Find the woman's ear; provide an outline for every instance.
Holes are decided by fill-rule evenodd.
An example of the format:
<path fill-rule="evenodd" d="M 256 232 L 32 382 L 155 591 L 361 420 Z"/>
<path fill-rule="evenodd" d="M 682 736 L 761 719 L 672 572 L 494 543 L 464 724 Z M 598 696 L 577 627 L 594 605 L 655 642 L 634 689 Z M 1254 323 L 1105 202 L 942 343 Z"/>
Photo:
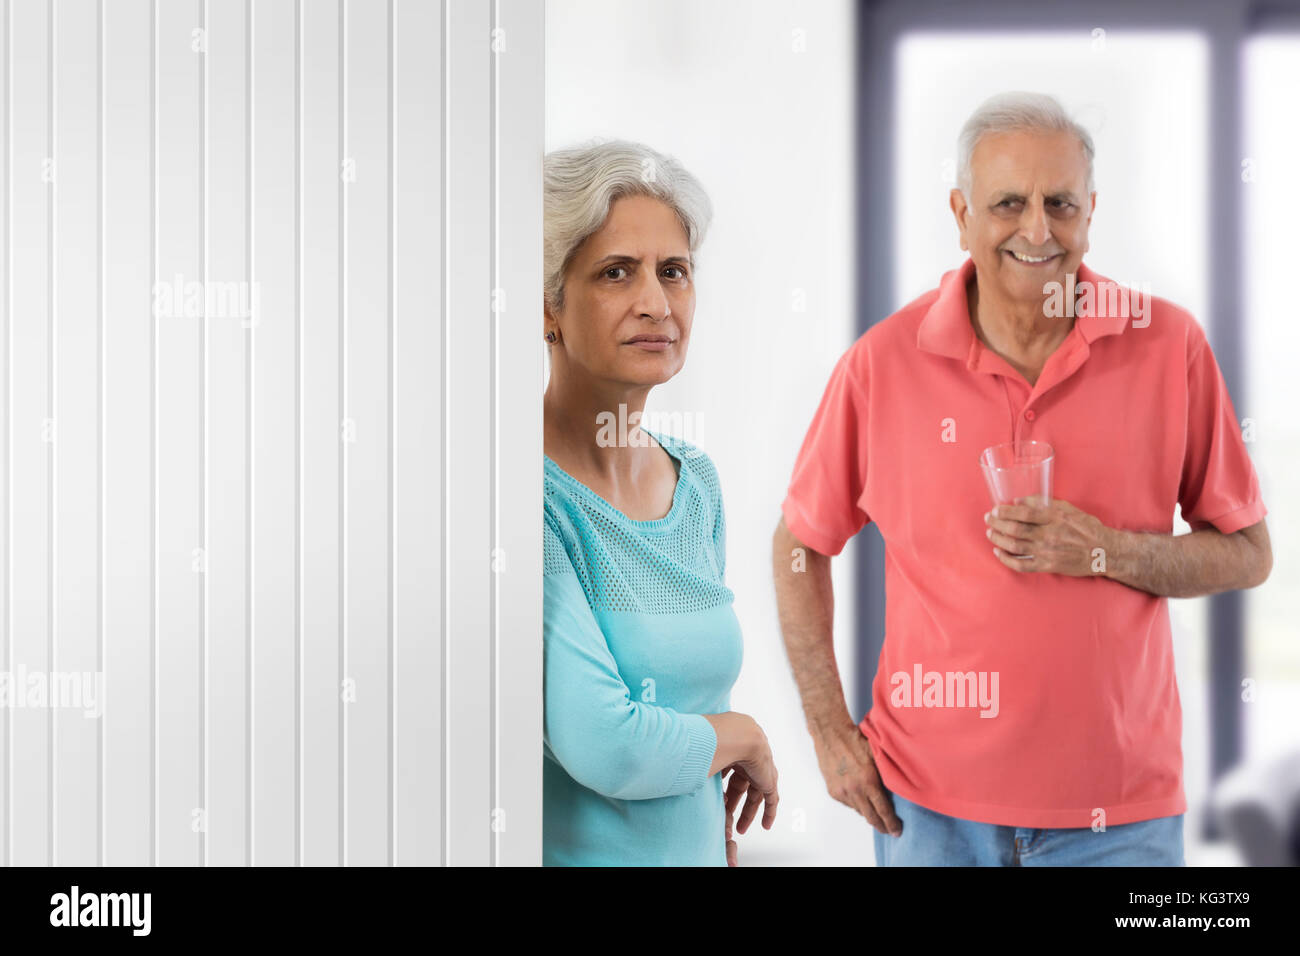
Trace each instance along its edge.
<path fill-rule="evenodd" d="M 550 307 L 544 297 L 544 313 L 543 336 L 549 344 L 555 344 L 559 339 L 560 333 L 558 323 Z"/>

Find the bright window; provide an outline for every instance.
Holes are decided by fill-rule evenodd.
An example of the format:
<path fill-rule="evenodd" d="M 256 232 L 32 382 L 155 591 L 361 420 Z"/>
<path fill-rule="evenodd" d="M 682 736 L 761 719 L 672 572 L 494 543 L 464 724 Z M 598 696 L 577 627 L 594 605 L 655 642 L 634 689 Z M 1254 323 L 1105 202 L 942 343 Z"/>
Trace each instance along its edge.
<path fill-rule="evenodd" d="M 1246 420 L 1244 434 L 1260 479 L 1275 561 L 1270 579 L 1262 587 L 1246 592 L 1246 674 L 1256 680 L 1256 700 L 1246 709 L 1248 757 L 1295 746 L 1296 727 L 1300 726 L 1300 643 L 1296 639 L 1294 596 L 1300 592 L 1300 554 L 1294 529 L 1300 526 L 1300 504 L 1295 498 L 1296 477 L 1300 472 L 1300 389 L 1292 364 L 1300 344 L 1300 315 L 1290 286 L 1300 245 L 1295 229 L 1300 219 L 1300 195 L 1296 189 L 1296 170 L 1300 152 L 1300 130 L 1296 127 L 1293 101 L 1284 91 L 1300 89 L 1300 34 L 1256 38 L 1245 46 L 1242 189 L 1244 196 L 1244 247 L 1243 251 L 1245 399 L 1236 407 L 1239 419 Z"/>

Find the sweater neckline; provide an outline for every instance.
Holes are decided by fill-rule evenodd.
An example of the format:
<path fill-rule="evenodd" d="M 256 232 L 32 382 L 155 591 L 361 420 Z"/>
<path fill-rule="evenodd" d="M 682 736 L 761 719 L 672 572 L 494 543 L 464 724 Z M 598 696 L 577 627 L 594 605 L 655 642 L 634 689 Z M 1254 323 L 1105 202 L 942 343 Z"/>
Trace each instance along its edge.
<path fill-rule="evenodd" d="M 648 520 L 634 520 L 588 486 L 571 475 L 544 453 L 545 465 L 562 484 L 591 502 L 618 522 L 639 531 L 652 532 L 667 530 L 677 521 L 683 511 L 687 479 L 684 457 L 670 440 L 666 440 L 659 434 L 642 427 L 642 431 L 651 436 L 655 441 L 676 463 L 677 479 L 669 512 L 661 518 Z"/>

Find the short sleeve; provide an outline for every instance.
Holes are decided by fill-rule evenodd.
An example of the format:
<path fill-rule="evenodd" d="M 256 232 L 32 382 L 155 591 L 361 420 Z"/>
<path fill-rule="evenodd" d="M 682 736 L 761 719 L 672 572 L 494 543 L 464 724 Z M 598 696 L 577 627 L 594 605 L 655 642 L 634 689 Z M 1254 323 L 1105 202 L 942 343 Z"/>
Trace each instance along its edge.
<path fill-rule="evenodd" d="M 853 370 L 853 349 L 843 355 L 834 368 L 797 457 L 782 509 L 786 525 L 796 538 L 816 551 L 831 556 L 839 554 L 846 542 L 871 519 L 860 503 L 867 480 L 867 415 L 865 390 Z"/>
<path fill-rule="evenodd" d="M 1267 515 L 1256 473 L 1248 453 L 1228 390 L 1212 351 L 1199 326 L 1194 326 L 1187 375 L 1187 398 L 1188 416 L 1185 451 L 1179 490 L 1179 503 L 1183 519 L 1193 531 L 1214 528 L 1226 535 L 1257 523 Z"/>
<path fill-rule="evenodd" d="M 561 766 L 579 784 L 614 799 L 648 799 L 695 793 L 706 783 L 717 745 L 716 731 L 703 715 L 679 713 L 674 709 L 634 699 L 618 671 L 616 663 L 573 568 L 548 561 L 543 583 L 544 693 L 544 743 Z M 544 533 L 563 551 L 559 533 L 547 515 Z"/>

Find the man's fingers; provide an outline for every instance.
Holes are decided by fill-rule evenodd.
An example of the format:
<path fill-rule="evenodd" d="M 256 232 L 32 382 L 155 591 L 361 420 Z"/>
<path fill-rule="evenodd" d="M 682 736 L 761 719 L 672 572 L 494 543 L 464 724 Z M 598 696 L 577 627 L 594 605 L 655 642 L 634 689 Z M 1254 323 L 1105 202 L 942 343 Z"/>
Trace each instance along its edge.
<path fill-rule="evenodd" d="M 871 790 L 868 795 L 873 806 L 878 813 L 880 818 L 884 823 L 883 831 L 895 835 L 901 833 L 902 827 L 901 822 L 895 814 L 889 794 L 881 787 L 876 787 Z"/>
<path fill-rule="evenodd" d="M 865 796 L 871 809 L 868 819 L 876 829 L 883 833 L 896 834 L 901 831 L 901 823 L 894 812 L 891 799 L 888 792 L 880 781 L 873 750 L 869 741 L 864 734 L 862 740 L 866 747 L 871 770 L 870 775 L 872 779 L 866 786 Z"/>
<path fill-rule="evenodd" d="M 1003 550 L 1013 554 L 1029 554 L 1032 549 L 1032 541 L 1007 534 L 995 529 L 990 529 L 986 535 L 993 544 Z"/>
<path fill-rule="evenodd" d="M 852 766 L 847 756 L 840 758 L 839 770 L 832 784 L 828 777 L 828 789 L 833 798 L 853 809 L 875 829 L 883 833 L 890 833 L 892 829 L 901 829 L 901 825 L 894 813 L 887 792 L 880 782 L 870 741 L 865 734 L 859 733 L 851 741 L 846 739 L 849 748 L 854 751 L 853 757 L 856 767 Z"/>
<path fill-rule="evenodd" d="M 1035 530 L 1042 526 L 1037 526 L 1023 522 L 994 517 L 990 517 L 985 525 L 995 534 L 1000 533 L 1010 538 L 1021 540 L 1031 540 Z"/>
<path fill-rule="evenodd" d="M 832 792 L 832 796 L 838 801 L 848 806 L 866 819 L 874 827 L 879 828 L 879 818 L 866 795 L 865 791 L 854 787 L 848 787 L 841 796 Z"/>
<path fill-rule="evenodd" d="M 885 832 L 886 828 L 872 804 L 865 794 L 852 793 L 853 801 L 852 806 L 860 815 L 864 817 L 873 828 Z"/>
<path fill-rule="evenodd" d="M 877 786 L 873 788 L 849 791 L 847 802 L 877 830 L 883 833 L 892 833 L 895 827 L 901 830 L 901 824 L 895 815 L 887 794 L 882 787 Z"/>
<path fill-rule="evenodd" d="M 1009 554 L 1000 548 L 994 547 L 994 554 L 1004 565 L 1018 572 L 1028 572 L 1042 570 L 1032 556 L 1020 557 Z"/>
<path fill-rule="evenodd" d="M 1051 520 L 1051 507 L 1042 505 L 1041 500 L 1035 496 L 1018 499 L 1016 504 L 999 504 L 993 508 L 993 517 L 1007 519 L 1033 524 L 1044 524 Z"/>

